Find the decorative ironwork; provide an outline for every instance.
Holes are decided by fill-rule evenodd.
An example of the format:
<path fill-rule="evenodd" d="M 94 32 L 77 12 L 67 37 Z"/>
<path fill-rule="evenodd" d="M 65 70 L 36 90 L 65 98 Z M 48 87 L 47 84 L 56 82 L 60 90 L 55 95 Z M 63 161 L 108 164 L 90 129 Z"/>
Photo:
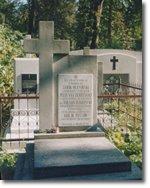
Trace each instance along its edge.
<path fill-rule="evenodd" d="M 24 147 L 26 142 L 33 140 L 34 136 L 33 131 L 39 128 L 39 108 L 38 110 L 39 104 L 39 96 L 34 94 L 30 94 L 19 95 L 15 93 L 11 96 L 5 95 L 7 96 L 0 96 L 0 140 L 2 144 L 2 147 L 5 148 L 18 147 L 18 149 Z"/>
<path fill-rule="evenodd" d="M 34 134 L 34 130 L 38 130 L 39 126 L 39 95 L 21 95 L 15 94 L 11 96 L 0 96 L 0 132 L 1 140 L 5 141 L 10 140 L 10 144 L 14 140 L 18 141 L 20 147 L 20 142 L 24 140 L 33 140 Z M 120 131 L 124 132 L 128 130 L 128 125 L 129 127 L 131 123 L 133 126 L 137 126 L 137 124 L 142 124 L 142 89 L 134 85 L 128 85 L 120 82 L 120 86 L 125 87 L 127 92 L 126 93 L 122 92 L 114 93 L 108 92 L 110 93 L 103 93 L 98 97 L 99 103 L 98 113 L 99 111 L 98 117 L 99 121 L 105 129 L 110 127 L 114 127 L 117 125 L 120 127 Z M 122 122 L 115 117 L 119 117 L 119 114 L 127 119 L 128 116 L 128 121 L 124 121 Z M 21 105 L 21 100 L 26 99 L 26 108 L 23 109 Z M 15 138 L 14 137 L 15 130 L 17 133 L 19 137 Z M 3 135 L 9 134 L 7 138 Z M 108 85 L 107 83 L 103 85 Z M 33 107 L 31 105 L 34 103 Z M 122 105 L 125 104 L 125 107 Z M 31 104 L 31 100 L 33 103 Z M 17 104 L 15 107 L 15 103 Z"/>
<path fill-rule="evenodd" d="M 21 109 L 12 109 L 11 111 L 11 115 L 12 117 L 17 116 L 34 116 L 39 115 L 39 109 L 31 109 L 27 110 Z"/>

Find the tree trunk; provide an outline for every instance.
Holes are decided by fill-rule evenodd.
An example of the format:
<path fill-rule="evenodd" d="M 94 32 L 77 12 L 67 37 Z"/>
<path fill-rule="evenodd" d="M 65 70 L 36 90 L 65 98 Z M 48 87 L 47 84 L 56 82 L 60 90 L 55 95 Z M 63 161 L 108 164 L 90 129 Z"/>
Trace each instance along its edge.
<path fill-rule="evenodd" d="M 92 30 L 93 30 L 92 35 L 91 45 L 90 48 L 93 49 L 97 48 L 98 47 L 99 39 L 99 34 L 100 20 L 102 13 L 103 4 L 104 0 L 91 0 L 91 9 L 93 17 L 94 21 L 93 19 L 93 23 Z"/>
<path fill-rule="evenodd" d="M 108 47 L 111 48 L 112 44 L 112 11 L 113 1 L 110 1 L 109 4 L 109 9 L 108 22 Z"/>
<path fill-rule="evenodd" d="M 36 23 L 37 9 L 37 0 L 28 0 L 29 12 L 29 19 L 28 30 L 28 34 L 34 35 L 36 32 Z"/>

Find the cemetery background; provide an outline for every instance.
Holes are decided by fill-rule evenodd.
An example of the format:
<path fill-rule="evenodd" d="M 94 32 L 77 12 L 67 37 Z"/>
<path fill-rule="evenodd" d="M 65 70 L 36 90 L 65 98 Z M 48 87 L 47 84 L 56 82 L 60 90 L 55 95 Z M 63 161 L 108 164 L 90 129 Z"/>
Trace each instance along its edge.
<path fill-rule="evenodd" d="M 142 118 L 141 119 L 142 111 L 142 107 L 140 102 L 139 105 L 134 105 L 138 102 L 136 101 L 141 102 L 141 88 L 135 86 L 131 86 L 132 90 L 132 94 L 138 93 L 140 95 L 133 97 L 133 96 L 129 99 L 127 99 L 122 95 L 116 99 L 112 96 L 109 96 L 106 103 L 105 96 L 98 96 L 103 99 L 103 111 L 108 110 L 111 115 L 111 127 L 107 131 L 108 136 L 118 147 L 124 151 L 127 156 L 131 156 L 132 160 L 141 166 L 142 152 L 142 144 L 141 146 L 142 134 L 141 126 Z M 19 42 L 21 38 L 23 38 L 22 34 L 18 32 L 14 34 L 14 31 L 7 27 L 7 25 L 2 25 L 1 27 L 2 35 L 1 39 L 7 41 L 3 36 L 6 36 L 6 32 L 8 35 L 8 46 L 5 46 L 6 53 L 2 53 L 2 60 L 1 67 L 5 70 L 1 72 L 2 81 L 1 86 L 1 94 L 9 95 L 13 93 L 13 86 L 12 82 L 13 72 L 12 65 L 11 63 L 13 58 L 17 56 L 24 56 L 23 52 L 22 47 Z M 10 110 L 12 107 L 14 99 L 20 100 L 22 96 L 15 96 L 16 98 L 12 97 L 8 98 L 1 96 L 1 124 L 3 128 L 7 128 L 4 125 L 9 126 L 9 124 L 5 124 L 10 117 Z M 123 125 L 122 127 L 118 126 L 117 129 L 115 127 L 115 133 L 114 130 L 113 124 L 114 116 L 118 121 L 119 125 Z M 38 96 L 32 96 L 36 102 L 38 100 Z M 125 111 L 121 113 L 116 113 L 119 111 L 113 109 L 118 109 L 118 106 L 120 111 Z M 129 104 L 131 104 L 131 99 L 133 106 L 130 107 L 131 112 L 129 109 Z M 122 124 L 123 119 L 126 118 L 126 123 Z M 120 48 L 125 48 L 121 43 Z M 128 134 L 124 134 L 124 128 L 127 133 Z M 101 121 L 104 121 L 104 118 L 101 118 Z M 120 129 L 123 129 L 123 135 L 121 131 Z M 121 104 L 118 103 L 119 99 Z M 122 100 L 123 97 L 126 100 Z M 133 125 L 134 126 L 134 132 L 133 129 Z M 7 47 L 10 45 L 10 48 Z M 138 145 L 138 147 L 134 147 Z M 81 43 L 84 44 L 84 42 Z M 136 124 L 136 130 L 135 128 Z M 82 5 L 82 0 L 81 3 Z M 65 38 L 67 37 L 62 37 Z M 24 96 L 27 97 L 29 96 Z"/>

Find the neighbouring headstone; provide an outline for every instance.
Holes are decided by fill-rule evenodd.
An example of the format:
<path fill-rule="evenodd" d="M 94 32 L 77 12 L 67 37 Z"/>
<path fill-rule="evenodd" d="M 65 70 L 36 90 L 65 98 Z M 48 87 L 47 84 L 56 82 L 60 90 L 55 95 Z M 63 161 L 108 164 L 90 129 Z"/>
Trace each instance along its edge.
<path fill-rule="evenodd" d="M 7 150 L 11 149 L 12 150 L 16 150 L 23 149 L 25 146 L 27 141 L 24 139 L 29 139 L 29 140 L 34 138 L 34 130 L 38 130 L 39 128 L 39 101 L 37 96 L 37 98 L 33 98 L 31 97 L 36 97 L 39 91 L 39 59 L 34 57 L 27 56 L 24 58 L 15 58 L 13 64 L 14 62 L 14 89 L 16 98 L 14 100 L 13 108 L 11 109 L 10 116 L 10 121 L 7 122 L 10 123 L 6 129 L 5 136 L 6 139 L 16 139 L 16 141 L 10 142 L 11 141 L 5 142 L 3 142 L 2 147 Z"/>
<path fill-rule="evenodd" d="M 15 93 L 20 94 L 35 94 L 39 92 L 39 58 L 34 58 L 27 57 L 23 58 L 15 58 L 14 63 L 14 87 Z"/>
<path fill-rule="evenodd" d="M 138 51 L 121 50 L 117 49 L 90 49 L 87 47 L 85 47 L 84 50 L 79 50 L 71 51 L 70 54 L 73 55 L 82 55 L 87 53 L 92 56 L 92 55 L 96 55 L 97 57 L 97 61 L 103 63 L 103 76 L 104 84 L 106 80 L 107 81 L 114 79 L 114 77 L 116 81 L 116 78 L 121 80 L 121 82 L 139 85 L 142 85 L 142 52 Z"/>
<path fill-rule="evenodd" d="M 138 68 L 137 66 L 138 64 L 137 62 L 139 58 L 138 55 L 130 51 L 129 52 L 124 50 L 115 50 L 111 49 L 113 50 L 104 50 L 100 53 L 98 55 L 98 60 L 102 62 L 103 62 L 103 75 L 104 83 L 118 83 L 118 82 L 130 84 L 128 83 L 138 83 L 138 79 L 137 79 L 139 76 L 137 72 Z M 139 54 L 140 56 L 140 53 Z M 142 72 L 141 73 L 142 75 Z"/>
<path fill-rule="evenodd" d="M 39 59 L 37 58 L 30 58 L 27 57 L 23 58 L 15 58 L 14 63 L 14 92 L 20 95 L 29 95 L 33 94 L 34 95 L 38 93 L 39 93 Z M 14 99 L 14 109 L 18 110 L 21 109 L 21 110 L 34 109 L 38 108 L 38 104 L 36 104 L 35 100 L 29 99 L 20 99 L 21 100 L 16 99 L 15 101 Z"/>

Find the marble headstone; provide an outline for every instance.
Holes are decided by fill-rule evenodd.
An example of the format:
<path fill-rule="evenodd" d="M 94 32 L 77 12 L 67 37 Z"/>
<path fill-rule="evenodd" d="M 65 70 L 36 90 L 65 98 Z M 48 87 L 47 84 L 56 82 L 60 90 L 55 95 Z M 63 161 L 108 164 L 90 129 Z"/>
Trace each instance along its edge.
<path fill-rule="evenodd" d="M 54 93 L 56 94 L 54 99 L 55 113 L 55 125 L 58 125 L 60 127 L 81 127 L 85 126 L 86 127 L 91 126 L 97 123 L 97 106 L 98 84 L 98 68 L 97 57 L 95 56 L 84 55 L 80 56 L 69 55 L 55 63 L 54 68 L 55 72 L 54 73 Z M 102 84 L 102 79 L 101 82 Z"/>

